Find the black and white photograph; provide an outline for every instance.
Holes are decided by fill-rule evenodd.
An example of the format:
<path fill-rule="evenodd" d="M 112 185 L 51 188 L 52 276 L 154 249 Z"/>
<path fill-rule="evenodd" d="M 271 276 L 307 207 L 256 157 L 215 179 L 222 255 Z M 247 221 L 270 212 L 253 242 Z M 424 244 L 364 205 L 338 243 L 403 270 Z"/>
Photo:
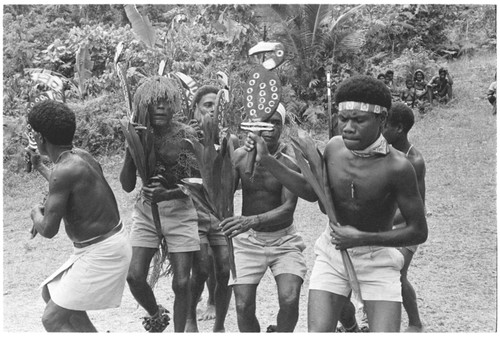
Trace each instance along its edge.
<path fill-rule="evenodd" d="M 497 333 L 498 327 L 497 144 L 497 5 L 491 2 L 465 3 L 272 2 L 171 2 L 86 4 L 67 2 L 46 3 L 2 3 L 3 61 L 3 255 L 3 333 L 88 332 L 111 333 L 316 333 L 320 332 L 357 333 Z"/>

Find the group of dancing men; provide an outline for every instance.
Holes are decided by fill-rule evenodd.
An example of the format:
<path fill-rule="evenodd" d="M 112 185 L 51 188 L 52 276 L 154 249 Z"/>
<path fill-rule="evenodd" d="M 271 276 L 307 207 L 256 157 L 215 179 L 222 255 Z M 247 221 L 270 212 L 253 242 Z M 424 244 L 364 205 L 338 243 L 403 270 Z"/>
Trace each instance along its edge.
<path fill-rule="evenodd" d="M 152 262 L 163 242 L 167 246 L 174 299 L 172 317 L 174 332 L 198 332 L 196 308 L 207 279 L 213 267 L 215 314 L 214 332 L 224 332 L 226 315 L 233 292 L 239 332 L 259 332 L 256 297 L 257 287 L 269 267 L 276 281 L 279 303 L 277 319 L 267 330 L 279 332 L 293 332 L 298 321 L 300 292 L 309 267 L 307 322 L 308 332 L 335 332 L 339 321 L 346 331 L 360 331 L 351 297 L 360 299 L 370 332 L 400 332 L 402 302 L 408 314 L 410 331 L 422 331 L 415 292 L 407 278 L 408 267 L 418 245 L 426 241 L 428 232 L 425 214 L 425 165 L 422 155 L 409 141 L 407 136 L 414 123 L 413 111 L 405 104 L 392 102 L 390 91 L 384 83 L 370 76 L 358 75 L 344 80 L 335 91 L 340 135 L 330 138 L 322 154 L 327 170 L 326 183 L 331 192 L 333 205 L 338 223 L 330 223 L 325 219 L 325 227 L 312 248 L 316 257 L 313 266 L 309 266 L 302 253 L 306 247 L 294 220 L 298 197 L 314 203 L 319 198 L 297 164 L 290 146 L 281 140 L 281 132 L 286 126 L 286 110 L 281 105 L 268 120 L 274 127 L 259 134 L 250 132 L 239 140 L 234 136 L 233 173 L 236 188 L 241 188 L 242 202 L 241 214 L 220 220 L 195 203 L 179 186 L 184 178 L 196 177 L 196 160 L 186 139 L 203 139 L 203 115 L 213 115 L 218 88 L 209 85 L 199 88 L 193 100 L 194 120 L 184 124 L 172 118 L 181 107 L 180 94 L 172 80 L 164 76 L 154 76 L 145 80 L 135 92 L 133 102 L 136 113 L 147 114 L 154 135 L 155 173 L 144 185 L 137 182 L 138 170 L 131 148 L 127 146 L 119 179 L 124 192 L 137 192 L 130 228 L 125 228 L 114 194 L 106 180 L 101 166 L 88 152 L 73 145 L 76 123 L 75 114 L 66 104 L 51 100 L 37 103 L 28 114 L 28 123 L 34 131 L 38 152 L 27 151 L 33 167 L 48 180 L 49 192 L 44 203 L 36 205 L 31 211 L 34 231 L 47 238 L 55 237 L 64 219 L 65 231 L 74 246 L 70 259 L 42 283 L 42 296 L 47 305 L 42 316 L 43 327 L 50 332 L 96 332 L 86 311 L 120 307 L 126 283 L 137 303 L 148 313 L 141 323 L 148 332 L 163 332 L 170 320 L 169 311 L 158 302 L 148 280 Z M 341 253 L 348 251 L 360 287 L 353 287 Z M 246 174 L 247 154 L 256 150 L 256 162 L 252 176 Z M 161 228 L 156 227 L 153 205 L 157 207 Z M 235 276 L 229 270 L 229 255 L 234 258 Z M 301 231 L 318 224 L 300 223 Z M 53 164 L 47 166 L 41 156 L 47 156 Z M 326 206 L 319 203 L 318 212 L 324 212 Z M 232 252 L 228 248 L 228 237 L 232 240 Z"/>

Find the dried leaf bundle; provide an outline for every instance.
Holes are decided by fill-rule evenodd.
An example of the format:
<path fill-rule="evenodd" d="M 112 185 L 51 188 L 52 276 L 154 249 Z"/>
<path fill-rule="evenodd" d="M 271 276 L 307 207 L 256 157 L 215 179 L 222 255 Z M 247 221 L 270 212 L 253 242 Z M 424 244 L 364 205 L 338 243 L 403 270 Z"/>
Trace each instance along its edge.
<path fill-rule="evenodd" d="M 314 190 L 325 210 L 330 221 L 330 226 L 337 225 L 337 221 L 331 191 L 328 180 L 327 169 L 325 161 L 314 141 L 305 131 L 299 131 L 298 137 L 292 137 L 292 145 L 294 150 L 297 163 L 305 178 Z M 362 299 L 359 283 L 350 256 L 346 250 L 341 250 L 342 260 L 348 276 L 350 284 L 353 290 L 354 296 L 357 296 L 361 301 Z"/>
<path fill-rule="evenodd" d="M 218 127 L 215 121 L 209 115 L 204 115 L 202 122 L 202 126 L 204 133 L 204 138 L 203 143 L 198 140 L 187 140 L 192 144 L 195 155 L 197 159 L 202 179 L 202 185 L 185 180 L 181 188 L 193 198 L 198 205 L 204 208 L 221 221 L 225 218 L 233 215 L 234 211 L 233 194 L 234 196 L 234 176 L 232 162 L 231 158 L 233 150 L 229 134 L 224 138 L 219 151 L 215 150 L 215 141 Z M 233 278 L 236 278 L 234 263 L 234 257 L 232 254 L 232 240 L 227 238 L 230 254 L 230 265 Z"/>

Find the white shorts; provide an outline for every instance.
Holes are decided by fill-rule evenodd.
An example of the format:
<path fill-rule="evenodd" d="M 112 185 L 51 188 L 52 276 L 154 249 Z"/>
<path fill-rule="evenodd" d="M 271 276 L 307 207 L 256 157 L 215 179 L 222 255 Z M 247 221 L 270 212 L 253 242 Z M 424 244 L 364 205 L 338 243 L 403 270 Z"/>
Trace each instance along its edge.
<path fill-rule="evenodd" d="M 363 300 L 402 302 L 400 276 L 400 272 L 404 264 L 404 257 L 396 248 L 375 246 L 363 246 L 348 249 L 360 286 Z M 337 250 L 331 242 L 330 230 L 328 227 L 320 236 L 317 240 L 314 249 L 316 258 L 310 278 L 309 289 L 328 291 L 329 292 L 347 297 L 351 291 L 351 287 L 343 264 L 340 250 Z"/>

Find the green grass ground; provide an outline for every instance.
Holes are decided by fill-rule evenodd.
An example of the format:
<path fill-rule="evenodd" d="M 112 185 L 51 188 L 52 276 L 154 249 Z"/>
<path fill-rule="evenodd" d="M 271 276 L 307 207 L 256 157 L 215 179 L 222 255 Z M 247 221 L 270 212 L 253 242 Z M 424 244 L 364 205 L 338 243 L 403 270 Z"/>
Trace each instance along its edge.
<path fill-rule="evenodd" d="M 470 60 L 460 60 L 447 65 L 455 81 L 454 88 L 455 100 L 447 106 L 437 107 L 423 116 L 417 115 L 415 126 L 410 133 L 410 140 L 422 153 L 427 163 L 427 204 L 429 235 L 428 241 L 421 245 L 415 256 L 408 275 L 416 290 L 421 316 L 428 332 L 495 332 L 497 328 L 497 223 L 496 215 L 497 118 L 491 114 L 491 107 L 486 99 L 486 91 L 493 78 L 497 63 L 495 55 L 484 55 Z M 3 332 L 43 332 L 40 320 L 44 306 L 37 286 L 65 260 L 71 251 L 72 245 L 64 234 L 64 229 L 52 240 L 41 238 L 29 239 L 30 220 L 29 216 L 32 206 L 42 200 L 48 186 L 39 174 L 13 173 L 4 171 L 3 182 Z M 307 332 L 307 299 L 308 277 L 314 261 L 313 244 L 325 225 L 326 217 L 319 212 L 318 205 L 299 200 L 294 222 L 302 232 L 307 246 L 305 250 L 309 271 L 303 287 L 297 332 Z M 140 317 L 145 314 L 136 304 L 127 288 L 120 309 L 92 312 L 90 316 L 100 331 L 123 332 L 141 332 Z M 116 195 L 125 225 L 130 229 L 130 215 L 135 195 L 122 192 L 117 180 L 122 158 L 115 156 L 101 159 L 105 174 Z M 266 274 L 258 290 L 257 314 L 263 330 L 270 324 L 275 324 L 278 306 L 272 275 Z M 157 286 L 156 293 L 161 302 L 171 311 L 173 300 L 169 279 L 163 279 Z M 232 302 L 226 321 L 227 332 L 237 332 L 235 309 Z M 210 332 L 213 321 L 199 323 L 201 332 Z M 407 319 L 403 309 L 402 330 L 407 325 Z M 204 308 L 204 300 L 198 307 Z M 166 331 L 174 331 L 170 325 Z"/>

